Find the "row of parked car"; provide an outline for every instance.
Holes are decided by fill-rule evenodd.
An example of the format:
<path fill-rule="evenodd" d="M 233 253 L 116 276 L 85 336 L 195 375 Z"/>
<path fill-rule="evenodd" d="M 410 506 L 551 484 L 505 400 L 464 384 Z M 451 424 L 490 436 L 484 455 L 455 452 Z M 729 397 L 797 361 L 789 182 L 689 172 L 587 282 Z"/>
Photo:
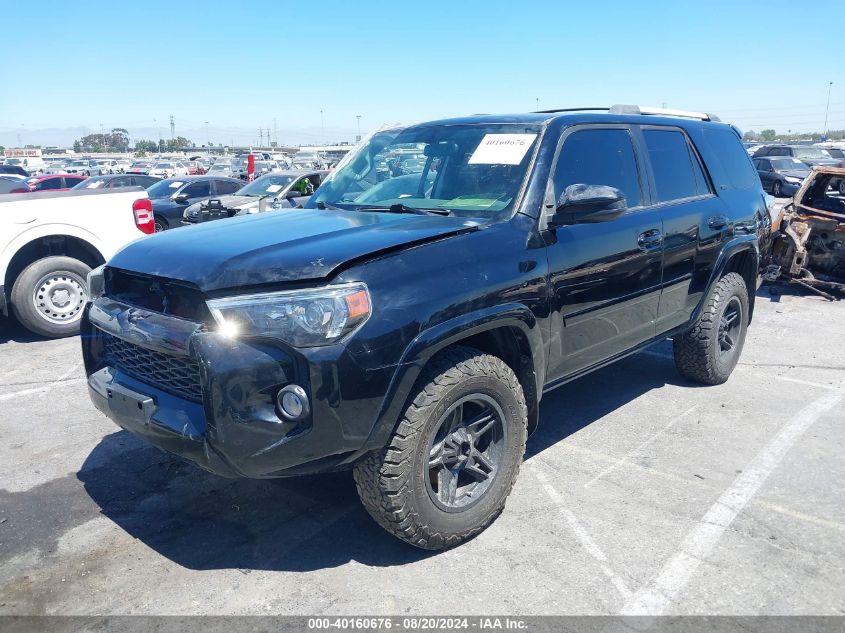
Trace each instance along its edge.
<path fill-rule="evenodd" d="M 835 147 L 827 147 L 775 144 L 749 148 L 753 163 L 757 171 L 764 189 L 776 197 L 790 197 L 794 195 L 814 167 L 845 167 L 845 150 Z M 834 184 L 842 195 L 845 195 L 845 179 Z"/>

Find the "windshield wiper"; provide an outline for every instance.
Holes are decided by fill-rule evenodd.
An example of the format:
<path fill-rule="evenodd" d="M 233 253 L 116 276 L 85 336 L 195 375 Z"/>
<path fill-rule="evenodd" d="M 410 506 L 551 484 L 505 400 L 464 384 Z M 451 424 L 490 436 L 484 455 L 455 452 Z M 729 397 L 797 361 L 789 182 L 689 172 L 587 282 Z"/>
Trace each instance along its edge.
<path fill-rule="evenodd" d="M 349 210 L 333 204 L 320 201 L 315 204 L 316 208 L 320 210 L 325 210 L 329 209 L 334 210 Z"/>
<path fill-rule="evenodd" d="M 418 208 L 412 207 L 399 203 L 388 206 L 376 206 L 368 207 L 364 206 L 356 208 L 359 211 L 386 212 L 393 213 L 402 213 L 422 215 L 429 215 L 448 216 L 451 212 L 445 209 Z"/>

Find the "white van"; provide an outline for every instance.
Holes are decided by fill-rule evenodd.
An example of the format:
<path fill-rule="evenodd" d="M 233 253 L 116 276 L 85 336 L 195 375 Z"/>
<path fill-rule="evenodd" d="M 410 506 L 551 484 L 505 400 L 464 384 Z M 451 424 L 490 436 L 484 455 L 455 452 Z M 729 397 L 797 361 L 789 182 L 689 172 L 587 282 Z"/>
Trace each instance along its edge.
<path fill-rule="evenodd" d="M 19 156 L 14 157 L 6 157 L 2 164 L 18 166 L 22 168 L 31 174 L 41 173 L 46 168 L 46 164 L 41 156 Z"/>

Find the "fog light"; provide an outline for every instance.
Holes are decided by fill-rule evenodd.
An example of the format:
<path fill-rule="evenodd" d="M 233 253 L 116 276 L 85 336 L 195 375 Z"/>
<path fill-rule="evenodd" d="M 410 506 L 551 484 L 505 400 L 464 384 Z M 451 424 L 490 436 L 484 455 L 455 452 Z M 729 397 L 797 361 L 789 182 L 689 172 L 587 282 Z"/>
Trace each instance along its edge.
<path fill-rule="evenodd" d="M 303 388 L 297 385 L 288 385 L 281 390 L 277 396 L 277 403 L 280 413 L 286 418 L 290 420 L 297 420 L 307 416 L 309 412 L 308 398 Z"/>

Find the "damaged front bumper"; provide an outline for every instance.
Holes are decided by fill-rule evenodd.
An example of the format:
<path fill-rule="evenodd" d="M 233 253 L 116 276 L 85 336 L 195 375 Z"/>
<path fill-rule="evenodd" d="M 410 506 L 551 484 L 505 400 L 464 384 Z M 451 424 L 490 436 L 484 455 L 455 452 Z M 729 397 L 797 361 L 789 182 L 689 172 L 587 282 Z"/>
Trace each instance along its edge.
<path fill-rule="evenodd" d="M 225 476 L 263 478 L 332 470 L 343 466 L 364 449 L 381 403 L 374 395 L 389 378 L 389 367 L 367 372 L 339 345 L 306 351 L 290 349 L 275 341 L 234 340 L 208 330 L 203 324 L 137 308 L 102 296 L 87 306 L 82 323 L 82 344 L 90 397 L 97 408 L 123 428 L 162 449 L 183 456 L 207 470 Z M 291 420 L 281 414 L 276 401 L 280 391 L 291 384 L 302 388 L 311 404 L 301 419 Z"/>

